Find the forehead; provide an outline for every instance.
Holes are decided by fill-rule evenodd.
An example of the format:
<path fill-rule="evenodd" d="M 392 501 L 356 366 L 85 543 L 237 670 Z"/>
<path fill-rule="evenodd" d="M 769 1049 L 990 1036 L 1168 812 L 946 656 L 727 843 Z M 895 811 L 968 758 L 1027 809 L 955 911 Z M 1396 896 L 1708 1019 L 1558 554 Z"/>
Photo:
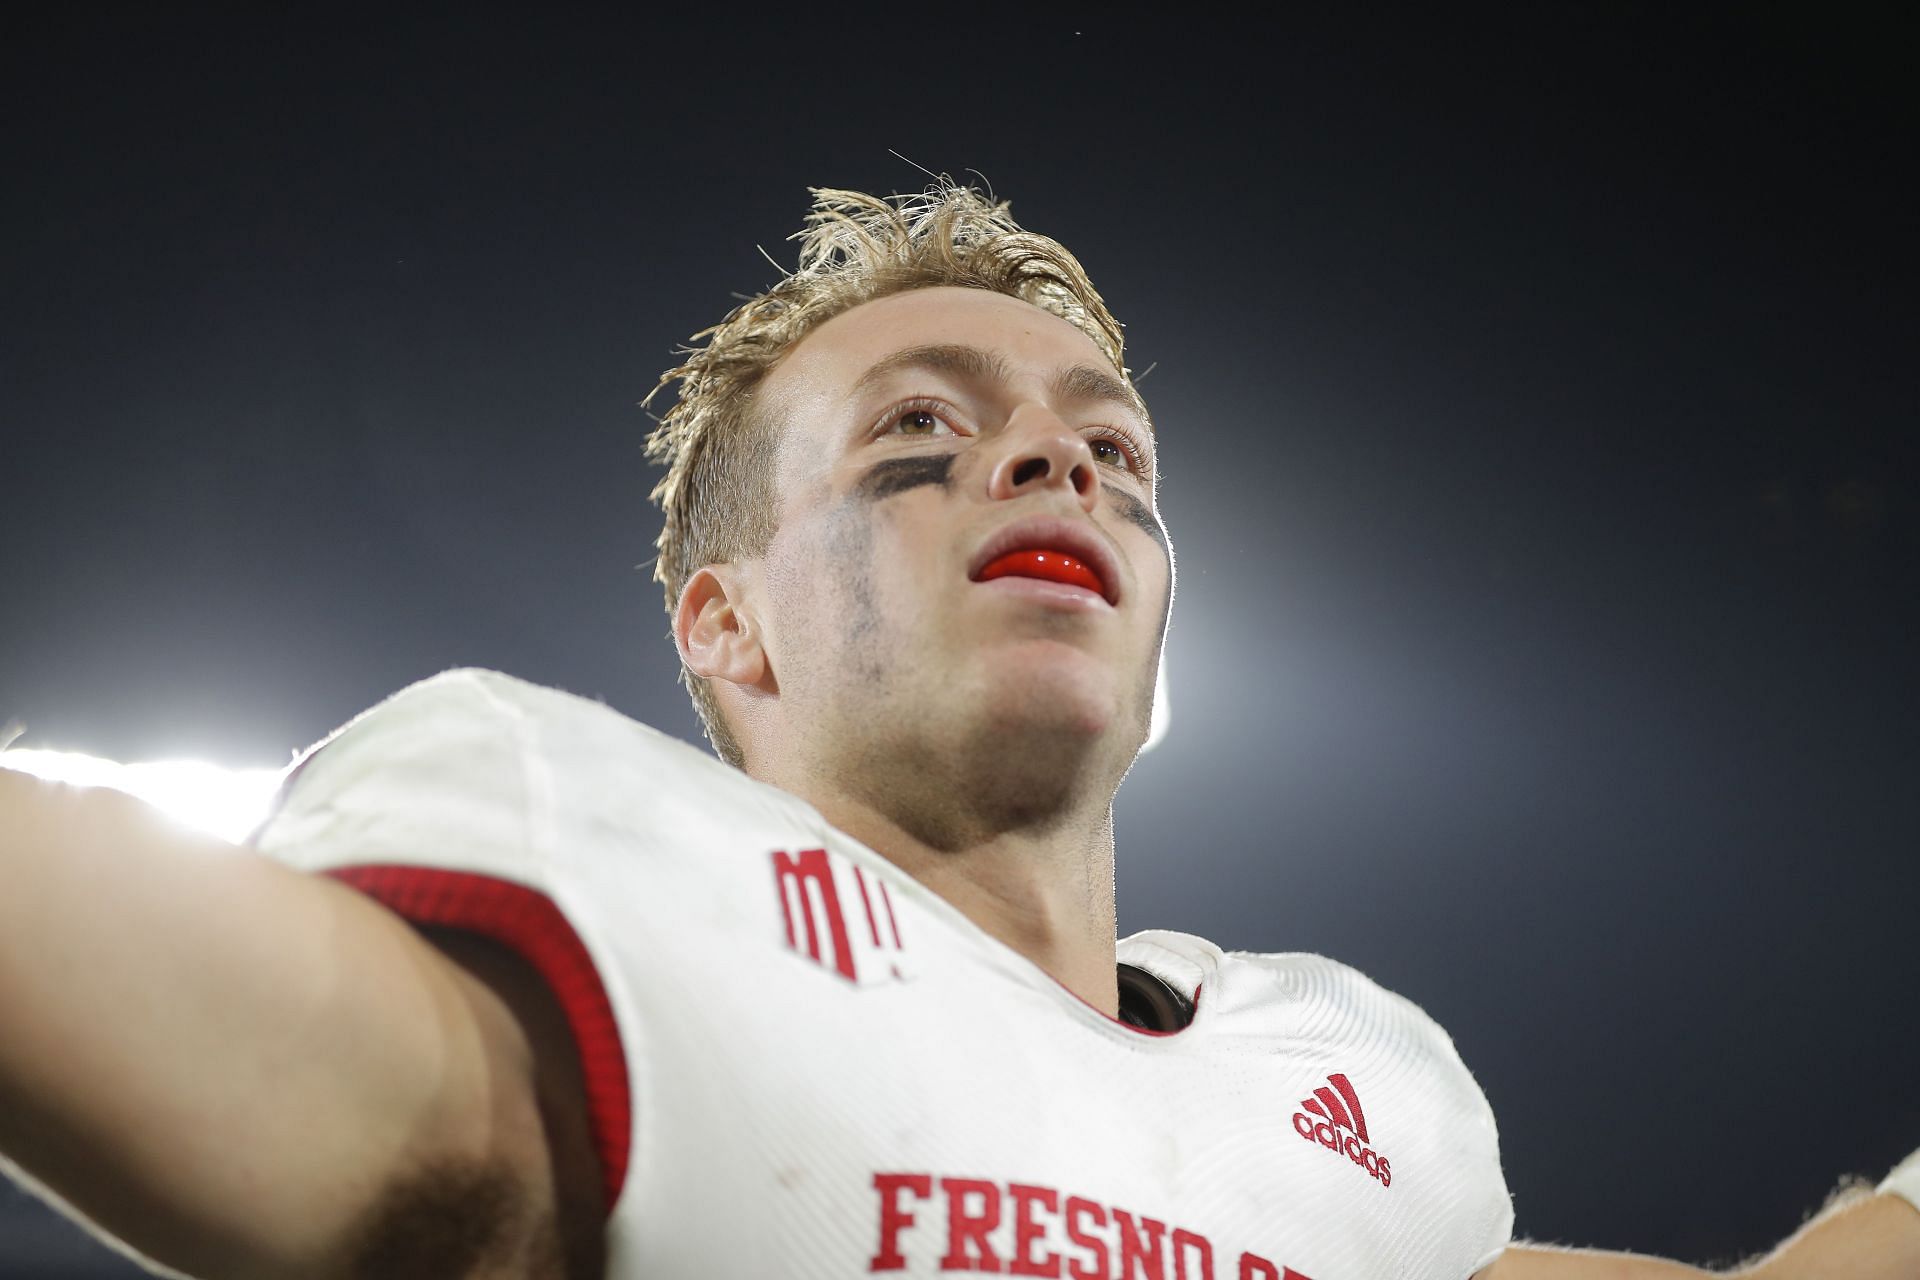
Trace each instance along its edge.
<path fill-rule="evenodd" d="M 1001 354 L 1016 377 L 1044 379 L 1057 369 L 1076 364 L 1113 367 L 1096 344 L 1070 323 L 1022 300 L 983 289 L 944 286 L 918 289 L 861 304 L 822 324 L 787 353 L 770 372 L 761 390 L 761 409 L 787 424 L 787 442 L 835 426 L 862 374 L 884 356 L 909 347 L 948 343 L 977 346 Z"/>

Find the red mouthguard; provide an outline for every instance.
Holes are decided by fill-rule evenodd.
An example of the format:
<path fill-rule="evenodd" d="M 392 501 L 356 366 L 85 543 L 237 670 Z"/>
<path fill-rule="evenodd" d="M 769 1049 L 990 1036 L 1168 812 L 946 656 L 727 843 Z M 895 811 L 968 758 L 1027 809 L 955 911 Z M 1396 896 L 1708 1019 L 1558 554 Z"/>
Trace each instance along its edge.
<path fill-rule="evenodd" d="M 1005 576 L 1021 576 L 1038 578 L 1080 587 L 1104 595 L 1103 584 L 1097 575 L 1084 563 L 1061 552 L 1049 550 L 1019 550 L 1000 556 L 984 567 L 977 579 L 982 582 Z"/>

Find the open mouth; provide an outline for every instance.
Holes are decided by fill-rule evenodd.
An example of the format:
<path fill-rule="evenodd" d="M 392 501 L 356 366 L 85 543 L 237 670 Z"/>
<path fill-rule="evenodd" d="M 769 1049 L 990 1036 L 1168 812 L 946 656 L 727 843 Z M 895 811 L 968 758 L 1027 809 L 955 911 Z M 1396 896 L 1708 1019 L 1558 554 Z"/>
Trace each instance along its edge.
<path fill-rule="evenodd" d="M 989 562 L 978 574 L 977 580 L 983 582 L 1010 576 L 1031 577 L 1076 587 L 1104 596 L 1105 588 L 1099 576 L 1083 561 L 1059 551 L 1043 549 L 1022 549 L 1003 554 Z"/>
<path fill-rule="evenodd" d="M 1122 564 L 1102 533 L 1088 520 L 1038 514 L 1003 525 L 980 542 L 969 557 L 968 576 L 980 584 L 1004 578 L 1032 580 L 1036 585 L 1021 589 L 1036 602 L 1050 600 L 1061 608 L 1085 607 L 1102 602 L 1115 609 L 1122 603 Z M 1052 584 L 1050 589 L 1041 590 L 1040 583 Z"/>

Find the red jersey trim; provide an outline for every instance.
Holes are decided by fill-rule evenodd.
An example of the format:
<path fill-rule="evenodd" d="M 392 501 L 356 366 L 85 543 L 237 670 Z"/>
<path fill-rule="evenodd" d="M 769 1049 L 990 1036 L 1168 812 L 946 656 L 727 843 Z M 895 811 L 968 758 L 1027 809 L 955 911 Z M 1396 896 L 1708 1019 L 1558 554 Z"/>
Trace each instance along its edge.
<path fill-rule="evenodd" d="M 590 1125 L 602 1172 L 606 1210 L 610 1214 L 623 1186 L 630 1155 L 631 1107 L 626 1060 L 610 1002 L 588 951 L 559 908 L 546 895 L 520 884 L 480 874 L 424 867 L 382 864 L 341 867 L 326 872 L 416 924 L 468 930 L 508 946 L 533 966 L 557 999 L 570 1025 L 582 1066 Z"/>

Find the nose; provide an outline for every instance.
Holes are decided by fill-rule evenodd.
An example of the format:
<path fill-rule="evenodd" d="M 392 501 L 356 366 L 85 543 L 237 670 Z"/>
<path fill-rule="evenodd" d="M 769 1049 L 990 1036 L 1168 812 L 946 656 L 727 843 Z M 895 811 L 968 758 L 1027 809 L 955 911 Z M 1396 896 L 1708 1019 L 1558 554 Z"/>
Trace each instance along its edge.
<path fill-rule="evenodd" d="M 1098 468 L 1087 440 L 1044 407 L 1030 405 L 1016 411 L 1003 431 L 1001 452 L 989 472 L 989 495 L 998 501 L 1058 489 L 1071 492 L 1082 508 L 1091 514 L 1097 503 L 1099 491 Z"/>

